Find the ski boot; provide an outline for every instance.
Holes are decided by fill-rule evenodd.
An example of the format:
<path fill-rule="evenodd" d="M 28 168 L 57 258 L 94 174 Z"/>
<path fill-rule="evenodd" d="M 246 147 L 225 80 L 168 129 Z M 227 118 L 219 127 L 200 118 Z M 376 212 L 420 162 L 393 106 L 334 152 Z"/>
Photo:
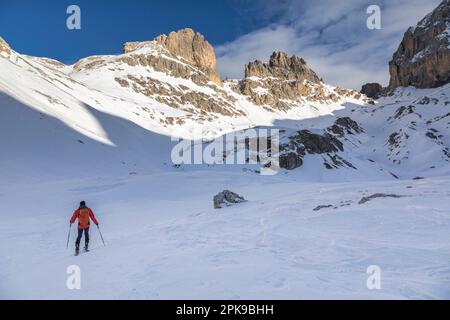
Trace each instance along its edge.
<path fill-rule="evenodd" d="M 84 250 L 85 252 L 89 251 L 88 245 L 89 247 L 89 243 L 87 240 L 85 243 Z"/>
<path fill-rule="evenodd" d="M 77 241 L 75 244 L 75 255 L 78 255 L 80 250 L 80 243 Z"/>

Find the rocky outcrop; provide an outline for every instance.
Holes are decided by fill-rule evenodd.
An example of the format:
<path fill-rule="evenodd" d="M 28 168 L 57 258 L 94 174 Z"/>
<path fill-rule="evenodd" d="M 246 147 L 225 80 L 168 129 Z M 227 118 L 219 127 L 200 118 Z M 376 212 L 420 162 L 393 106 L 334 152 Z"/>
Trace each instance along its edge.
<path fill-rule="evenodd" d="M 214 52 L 214 48 L 209 43 L 201 34 L 191 29 L 184 29 L 174 32 L 172 32 L 168 35 L 161 35 L 156 37 L 153 41 L 131 42 L 125 43 L 123 49 L 124 53 L 131 53 L 143 48 L 147 47 L 155 49 L 155 43 L 167 50 L 171 58 L 178 60 L 181 60 L 198 70 L 201 71 L 208 81 L 211 81 L 218 85 L 222 85 L 222 82 L 216 68 L 216 56 Z M 178 66 L 177 68 L 182 68 L 182 66 Z"/>
<path fill-rule="evenodd" d="M 375 99 L 379 98 L 382 95 L 383 91 L 383 87 L 378 83 L 367 83 L 363 85 L 360 91 L 363 94 L 370 98 Z"/>
<path fill-rule="evenodd" d="M 450 82 L 450 45 L 449 41 L 450 33 L 450 0 L 444 0 L 436 9 L 420 21 L 416 27 L 412 27 L 407 30 L 400 45 L 389 64 L 390 77 L 389 92 L 400 86 L 414 86 L 418 88 L 431 88 L 440 86 Z"/>
<path fill-rule="evenodd" d="M 9 45 L 0 37 L 0 54 L 4 56 L 9 57 L 11 54 L 11 49 Z"/>
<path fill-rule="evenodd" d="M 327 133 L 322 135 L 313 133 L 307 130 L 300 130 L 293 138 L 296 144 L 301 144 L 299 151 L 300 154 L 304 154 L 306 150 L 310 154 L 319 154 L 343 151 L 343 146 L 342 142 L 332 135 Z"/>
<path fill-rule="evenodd" d="M 295 55 L 290 57 L 284 52 L 274 52 L 271 56 L 267 64 L 260 62 L 262 61 L 257 60 L 246 65 L 245 70 L 245 77 L 257 77 L 262 78 L 273 77 L 285 80 L 297 80 L 301 81 L 306 80 L 316 83 L 320 83 L 320 79 L 314 71 L 307 66 L 306 61 L 302 58 Z"/>
<path fill-rule="evenodd" d="M 156 37 L 154 41 L 134 42 L 128 42 L 124 44 L 124 53 L 130 53 L 142 48 L 149 47 L 154 48 L 155 43 L 158 44 L 167 50 L 173 58 L 180 59 L 204 73 L 207 79 L 219 85 L 222 85 L 219 75 L 216 70 L 216 59 L 214 49 L 205 39 L 203 35 L 188 28 L 173 32 L 168 35 L 161 35 Z"/>
<path fill-rule="evenodd" d="M 350 134 L 350 135 L 363 133 L 364 131 L 362 127 L 355 121 L 353 120 L 349 117 L 339 117 L 332 126 L 326 129 L 340 137 L 342 137 L 346 134 Z"/>
<path fill-rule="evenodd" d="M 338 167 L 343 165 L 342 161 L 338 161 L 343 158 L 336 155 L 336 153 L 343 150 L 343 143 L 333 135 L 329 133 L 319 134 L 310 132 L 309 130 L 302 130 L 297 132 L 289 137 L 289 142 L 280 145 L 280 167 L 289 170 L 299 167 L 303 164 L 303 157 L 307 154 L 324 154 L 328 155 L 331 163 L 325 162 L 324 166 L 329 169 Z"/>
<path fill-rule="evenodd" d="M 153 45 L 153 41 L 140 41 L 136 42 L 126 42 L 123 47 L 123 53 L 127 54 L 138 50 L 142 48 L 150 47 Z"/>
<path fill-rule="evenodd" d="M 364 131 L 360 125 L 355 121 L 348 117 L 342 117 L 336 119 L 333 125 L 318 133 L 314 133 L 308 130 L 303 130 L 297 131 L 289 136 L 287 142 L 280 144 L 280 154 L 279 161 L 280 167 L 288 170 L 292 170 L 303 165 L 303 159 L 307 154 L 314 155 L 322 155 L 323 165 L 328 169 L 333 169 L 343 167 L 347 167 L 356 169 L 351 163 L 343 158 L 339 153 L 344 151 L 344 145 L 342 141 L 346 140 L 346 135 L 354 135 L 363 133 Z"/>
<path fill-rule="evenodd" d="M 197 32 L 195 32 L 191 29 L 187 28 L 175 32 L 171 32 L 168 36 L 164 35 L 160 35 L 154 40 L 163 46 L 174 55 L 181 57 L 194 66 L 198 68 L 206 74 L 210 80 L 217 84 L 221 84 L 220 77 L 216 70 L 216 59 L 214 50 L 210 43 L 205 40 L 204 36 Z"/>
<path fill-rule="evenodd" d="M 228 190 L 225 190 L 221 192 L 214 196 L 213 201 L 213 207 L 216 209 L 222 208 L 224 206 L 229 206 L 232 204 L 246 202 L 246 200 L 241 196 L 235 193 Z"/>
<path fill-rule="evenodd" d="M 237 110 L 233 104 L 234 98 L 218 91 L 213 97 L 205 93 L 198 91 L 189 90 L 189 88 L 177 87 L 167 83 L 164 83 L 156 79 L 148 77 L 128 75 L 127 77 L 116 77 L 115 81 L 119 83 L 121 87 L 128 88 L 133 91 L 152 98 L 161 103 L 170 106 L 175 109 L 185 110 L 195 114 L 199 112 L 199 119 L 210 121 L 218 116 L 212 114 L 228 116 L 242 116 L 246 115 L 241 110 Z M 195 106 L 197 110 L 191 108 Z"/>
<path fill-rule="evenodd" d="M 258 60 L 248 63 L 245 68 L 245 78 L 239 82 L 235 90 L 238 93 L 248 96 L 255 104 L 265 106 L 266 109 L 271 110 L 275 109 L 285 111 L 297 106 L 305 99 L 312 102 L 317 101 L 326 102 L 337 102 L 340 96 L 351 96 L 356 98 L 360 98 L 360 94 L 354 91 L 337 88 L 333 91 L 326 88 L 316 73 L 308 66 L 303 58 L 296 56 L 289 56 L 283 52 L 274 52 L 271 56 L 268 63 L 264 63 Z"/>
<path fill-rule="evenodd" d="M 362 197 L 358 203 L 360 205 L 370 201 L 377 198 L 397 198 L 406 197 L 402 195 L 391 194 L 377 193 L 376 193 L 369 196 L 366 196 Z"/>
<path fill-rule="evenodd" d="M 303 161 L 300 155 L 294 152 L 288 152 L 280 155 L 279 160 L 279 164 L 280 168 L 283 168 L 288 170 L 292 170 L 302 166 L 303 162 Z"/>

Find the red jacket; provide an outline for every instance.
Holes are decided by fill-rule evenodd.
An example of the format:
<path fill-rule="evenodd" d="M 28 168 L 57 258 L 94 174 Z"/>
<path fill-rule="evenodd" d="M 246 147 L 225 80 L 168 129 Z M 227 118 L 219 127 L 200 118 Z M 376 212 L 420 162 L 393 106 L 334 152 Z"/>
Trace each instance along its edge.
<path fill-rule="evenodd" d="M 73 214 L 71 219 L 70 220 L 70 224 L 74 223 L 77 218 L 78 220 L 78 229 L 84 229 L 89 228 L 90 224 L 90 220 L 92 220 L 98 226 L 98 222 L 95 217 L 91 209 L 87 207 L 83 207 L 85 208 L 80 208 L 76 210 Z"/>

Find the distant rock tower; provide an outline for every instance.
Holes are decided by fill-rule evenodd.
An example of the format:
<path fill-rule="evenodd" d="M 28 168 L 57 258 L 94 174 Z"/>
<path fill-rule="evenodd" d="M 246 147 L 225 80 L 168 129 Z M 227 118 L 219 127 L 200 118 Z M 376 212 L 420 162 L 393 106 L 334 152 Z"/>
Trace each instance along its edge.
<path fill-rule="evenodd" d="M 400 86 L 414 86 L 418 88 L 431 88 L 441 86 L 450 82 L 450 44 L 449 40 L 450 34 L 450 0 L 443 0 L 439 6 L 419 22 L 416 27 L 412 27 L 407 30 L 399 47 L 393 55 L 393 59 L 389 62 L 390 80 L 388 90 L 391 91 Z"/>

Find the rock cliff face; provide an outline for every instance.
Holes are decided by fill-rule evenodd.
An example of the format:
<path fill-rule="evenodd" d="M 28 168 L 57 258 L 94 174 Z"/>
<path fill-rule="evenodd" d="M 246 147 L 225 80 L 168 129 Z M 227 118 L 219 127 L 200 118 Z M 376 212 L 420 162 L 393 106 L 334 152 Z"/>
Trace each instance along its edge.
<path fill-rule="evenodd" d="M 418 88 L 430 88 L 440 86 L 450 82 L 450 45 L 449 41 L 450 31 L 450 0 L 444 0 L 437 8 L 420 21 L 416 27 L 412 27 L 407 30 L 398 49 L 394 54 L 392 59 L 389 63 L 390 77 L 389 92 L 400 86 L 414 86 Z"/>
<path fill-rule="evenodd" d="M 0 37 L 0 54 L 9 57 L 11 53 L 11 49 L 7 43 Z"/>
<path fill-rule="evenodd" d="M 245 78 L 239 82 L 236 91 L 250 97 L 251 100 L 258 105 L 264 105 L 266 108 L 285 111 L 298 104 L 301 99 L 306 99 L 310 101 L 337 101 L 339 95 L 348 96 L 357 96 L 358 93 L 348 90 L 338 88 L 333 92 L 327 90 L 315 72 L 308 66 L 303 58 L 296 56 L 289 57 L 285 52 L 274 52 L 271 56 L 267 64 L 257 60 L 246 65 L 245 70 Z"/>
<path fill-rule="evenodd" d="M 257 60 L 246 65 L 245 72 L 245 77 L 257 77 L 262 78 L 273 77 L 285 80 L 300 80 L 298 81 L 307 80 L 316 83 L 320 83 L 320 79 L 313 70 L 311 70 L 304 59 L 295 55 L 290 57 L 285 52 L 274 52 L 271 56 L 267 64 L 260 62 L 262 61 Z"/>
<path fill-rule="evenodd" d="M 216 59 L 213 47 L 205 40 L 204 36 L 197 32 L 195 32 L 191 29 L 184 29 L 177 32 L 171 32 L 168 36 L 164 35 L 159 36 L 155 40 L 167 48 L 172 53 L 185 59 L 195 66 L 199 68 L 207 74 L 210 80 L 218 84 L 222 84 L 219 76 L 216 70 Z"/>
<path fill-rule="evenodd" d="M 203 35 L 188 28 L 173 32 L 168 35 L 160 35 L 153 40 L 168 50 L 173 55 L 177 58 L 181 58 L 191 65 L 204 72 L 208 79 L 219 85 L 222 84 L 219 75 L 216 70 L 216 59 L 214 49 L 205 39 Z M 124 52 L 128 53 L 151 44 L 151 42 L 147 41 L 145 42 L 129 42 L 124 45 Z"/>
<path fill-rule="evenodd" d="M 335 169 L 341 167 L 346 167 L 356 169 L 349 161 L 342 157 L 339 153 L 344 151 L 344 143 L 341 141 L 345 141 L 349 135 L 358 135 L 364 132 L 363 128 L 355 121 L 348 117 L 337 118 L 333 125 L 318 133 L 313 133 L 308 130 L 302 130 L 295 132 L 288 137 L 288 142 L 280 144 L 280 167 L 290 170 L 292 170 L 303 165 L 303 159 L 307 154 L 312 155 L 322 155 L 323 164 L 326 169 Z"/>

